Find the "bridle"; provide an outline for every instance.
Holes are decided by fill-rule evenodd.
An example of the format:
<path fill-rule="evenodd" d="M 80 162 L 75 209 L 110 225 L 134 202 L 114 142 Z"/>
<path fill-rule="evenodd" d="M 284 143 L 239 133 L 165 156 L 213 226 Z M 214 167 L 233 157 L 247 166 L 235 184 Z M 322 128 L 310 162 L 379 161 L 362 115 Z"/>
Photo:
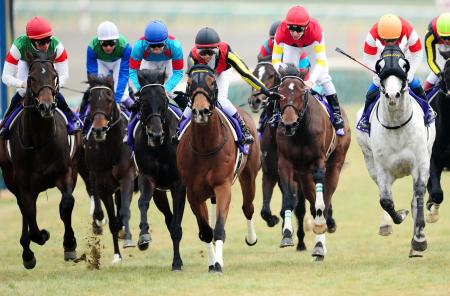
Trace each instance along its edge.
<path fill-rule="evenodd" d="M 43 89 L 47 88 L 51 90 L 53 100 L 52 104 L 51 109 L 56 109 L 56 95 L 59 90 L 59 77 L 57 72 L 52 61 L 43 59 L 36 59 L 31 62 L 29 69 L 30 73 L 32 68 L 36 63 L 50 63 L 54 71 L 53 74 L 55 74 L 56 82 L 55 87 L 49 84 L 45 84 L 40 87 L 37 92 L 34 92 L 31 87 L 32 83 L 32 79 L 31 75 L 28 76 L 27 81 L 27 88 L 26 93 L 28 97 L 32 100 L 32 103 L 24 106 L 25 109 L 32 108 L 36 108 L 38 109 L 41 104 L 38 98 L 40 93 Z"/>
<path fill-rule="evenodd" d="M 107 119 L 108 122 L 106 126 L 102 128 L 104 132 L 108 132 L 111 128 L 118 124 L 121 120 L 120 113 L 118 117 L 114 122 L 114 113 L 114 110 L 118 108 L 113 108 L 109 115 L 108 114 L 102 110 L 98 110 L 91 114 L 91 118 L 95 118 L 95 115 L 100 114 L 104 115 Z M 99 85 L 100 86 L 96 86 L 89 88 L 90 93 L 90 97 L 92 94 L 92 90 L 99 89 L 105 89 L 109 90 L 113 93 L 114 93 L 112 89 L 111 88 L 107 86 Z"/>
<path fill-rule="evenodd" d="M 298 117 L 296 121 L 293 125 L 292 128 L 294 132 L 294 134 L 296 130 L 302 121 L 306 113 L 307 109 L 309 105 L 309 90 L 305 90 L 304 96 L 303 105 L 301 109 L 299 109 L 293 104 L 294 100 L 293 99 L 289 99 L 287 104 L 282 108 L 281 112 L 281 116 L 283 115 L 286 109 L 290 107 L 294 109 Z M 280 85 L 285 80 L 289 78 L 297 79 L 297 80 L 301 81 L 302 84 L 304 84 L 304 80 L 297 76 L 293 76 L 289 75 L 281 78 L 281 82 Z M 282 120 L 280 123 L 281 127 L 286 127 Z"/>
<path fill-rule="evenodd" d="M 146 88 L 157 87 L 161 87 L 164 91 L 165 95 L 164 102 L 164 109 L 163 113 L 154 112 L 148 115 L 144 118 L 141 117 L 140 120 L 145 127 L 147 123 L 151 118 L 155 117 L 159 118 L 163 125 L 165 124 L 167 110 L 168 108 L 168 96 L 166 92 L 165 88 L 163 84 L 155 83 L 150 83 L 152 84 L 147 84 L 141 87 L 139 91 L 140 94 L 142 94 L 142 90 Z M 149 134 L 146 131 L 147 135 Z M 141 104 L 141 108 L 142 110 L 142 106 Z M 142 117 L 142 113 L 141 111 L 141 115 Z"/>
<path fill-rule="evenodd" d="M 210 104 L 209 107 L 209 113 L 206 115 L 211 116 L 212 112 L 216 105 L 218 101 L 217 97 L 218 95 L 218 89 L 215 81 L 215 86 L 216 86 L 213 93 L 212 94 L 207 92 L 204 86 L 202 86 L 198 87 L 192 94 L 190 89 L 186 90 L 188 95 L 190 94 L 192 105 L 194 101 L 196 96 L 200 94 L 204 95 Z M 195 73 L 207 73 L 207 75 L 214 77 L 210 70 L 206 69 L 195 69 L 190 72 L 189 76 L 190 76 Z"/>

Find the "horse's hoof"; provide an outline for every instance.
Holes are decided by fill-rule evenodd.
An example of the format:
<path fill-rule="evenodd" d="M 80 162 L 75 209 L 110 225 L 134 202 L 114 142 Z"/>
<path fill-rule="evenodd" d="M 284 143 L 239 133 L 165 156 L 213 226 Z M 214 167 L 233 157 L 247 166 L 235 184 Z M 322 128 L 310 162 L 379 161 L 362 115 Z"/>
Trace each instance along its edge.
<path fill-rule="evenodd" d="M 31 238 L 32 241 L 39 245 L 43 245 L 48 241 L 50 237 L 50 233 L 47 230 L 43 229 L 39 232 L 37 239 L 36 236 Z"/>
<path fill-rule="evenodd" d="M 296 250 L 300 252 L 305 251 L 307 250 L 306 246 L 304 242 L 299 242 L 297 246 Z"/>
<path fill-rule="evenodd" d="M 101 220 L 95 219 L 95 221 L 96 225 L 100 227 L 101 227 L 107 224 L 107 219 L 105 218 L 107 217 L 103 218 L 103 220 L 99 221 Z"/>
<path fill-rule="evenodd" d="M 335 223 L 334 219 L 330 219 L 332 220 L 327 220 L 327 231 L 328 233 L 332 233 L 336 232 L 337 228 L 337 224 Z"/>
<path fill-rule="evenodd" d="M 421 251 L 419 251 L 411 249 L 409 254 L 409 258 L 416 258 L 423 257 L 423 255 Z"/>
<path fill-rule="evenodd" d="M 384 226 L 380 226 L 379 231 L 379 235 L 384 236 L 388 236 L 393 233 L 393 230 L 392 225 L 382 225 Z"/>
<path fill-rule="evenodd" d="M 316 257 L 316 261 L 322 261 L 325 256 L 325 249 L 322 243 L 321 242 L 317 242 L 312 252 L 312 256 L 315 257 Z M 323 258 L 318 260 L 317 257 L 321 257 Z"/>
<path fill-rule="evenodd" d="M 277 216 L 273 215 L 267 220 L 266 221 L 266 222 L 269 227 L 273 227 L 278 224 L 280 219 Z"/>
<path fill-rule="evenodd" d="M 315 257 L 314 261 L 317 262 L 323 262 L 324 260 L 324 256 L 318 256 L 320 255 L 316 256 L 313 257 Z"/>
<path fill-rule="evenodd" d="M 123 228 L 119 230 L 117 234 L 118 239 L 119 239 L 123 240 L 125 237 L 125 232 Z"/>
<path fill-rule="evenodd" d="M 292 234 L 289 230 L 285 229 L 283 233 L 283 237 L 280 243 L 280 248 L 288 247 L 293 246 L 294 246 L 293 237 L 292 239 Z"/>
<path fill-rule="evenodd" d="M 182 269 L 183 264 L 180 260 L 180 262 L 176 262 L 172 263 L 172 271 L 181 271 Z"/>
<path fill-rule="evenodd" d="M 64 260 L 67 261 L 72 261 L 76 259 L 77 257 L 76 251 L 74 250 L 72 251 L 64 251 Z"/>
<path fill-rule="evenodd" d="M 214 265 L 209 265 L 208 268 L 208 272 L 210 273 L 214 273 L 215 272 L 215 268 Z"/>
<path fill-rule="evenodd" d="M 325 222 L 324 224 L 320 225 L 314 224 L 313 231 L 316 234 L 324 234 L 327 230 L 327 226 Z"/>
<path fill-rule="evenodd" d="M 411 241 L 411 246 L 412 250 L 413 250 L 421 252 L 425 251 L 427 248 L 427 242 L 426 240 L 420 241 L 422 242 L 417 241 L 413 238 Z"/>
<path fill-rule="evenodd" d="M 223 272 L 222 267 L 220 264 L 221 263 L 216 262 L 214 266 L 214 271 L 217 273 L 221 273 Z"/>
<path fill-rule="evenodd" d="M 120 254 L 114 254 L 112 262 L 112 264 L 118 264 L 122 262 L 122 258 Z"/>
<path fill-rule="evenodd" d="M 247 239 L 247 237 L 245 237 L 245 241 L 248 246 L 252 246 L 256 245 L 256 244 L 258 241 L 257 237 L 253 243 L 250 243 Z"/>
<path fill-rule="evenodd" d="M 36 265 L 36 259 L 34 255 L 33 256 L 30 260 L 23 260 L 23 264 L 26 269 L 33 269 Z"/>
<path fill-rule="evenodd" d="M 123 248 L 132 248 L 136 247 L 136 245 L 133 241 L 132 239 L 125 239 L 123 243 Z"/>
<path fill-rule="evenodd" d="M 92 231 L 94 235 L 101 235 L 103 234 L 103 230 L 102 226 L 100 226 L 96 223 L 98 222 L 93 221 L 92 226 Z"/>
<path fill-rule="evenodd" d="M 141 234 L 138 241 L 138 246 L 139 250 L 143 251 L 147 249 L 148 249 L 149 245 L 150 241 L 151 243 L 151 238 L 150 234 L 146 233 L 145 234 Z"/>
<path fill-rule="evenodd" d="M 399 210 L 395 213 L 399 216 L 393 218 L 393 220 L 395 224 L 399 224 L 403 222 L 409 213 L 409 211 L 404 209 L 400 210 Z"/>
<path fill-rule="evenodd" d="M 434 223 L 438 221 L 439 219 L 439 215 L 437 214 L 432 214 L 432 213 L 427 211 L 426 216 L 426 222 L 429 223 Z"/>

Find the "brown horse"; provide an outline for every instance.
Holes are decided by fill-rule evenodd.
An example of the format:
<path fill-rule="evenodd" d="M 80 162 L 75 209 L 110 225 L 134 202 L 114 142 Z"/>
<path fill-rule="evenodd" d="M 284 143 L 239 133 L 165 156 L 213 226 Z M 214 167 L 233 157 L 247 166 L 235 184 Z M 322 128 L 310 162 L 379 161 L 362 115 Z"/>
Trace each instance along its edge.
<path fill-rule="evenodd" d="M 281 245 L 293 246 L 292 237 L 292 232 L 291 214 L 297 203 L 305 204 L 305 198 L 309 200 L 311 213 L 315 219 L 313 230 L 316 234 L 315 245 L 312 255 L 319 261 L 323 260 L 326 254 L 325 239 L 326 223 L 332 196 L 337 186 L 339 177 L 350 142 L 350 131 L 348 121 L 342 109 L 342 113 L 345 123 L 345 136 L 337 137 L 327 112 L 320 102 L 312 96 L 305 86 L 304 82 L 295 66 L 290 64 L 286 70 L 281 70 L 281 83 L 278 92 L 284 97 L 280 100 L 281 122 L 277 132 L 277 142 L 279 155 L 278 166 L 283 195 L 283 208 L 285 215 Z M 302 229 L 302 223 L 299 223 L 299 230 L 302 235 L 299 245 L 303 243 L 304 233 Z M 301 213 L 296 213 L 299 221 L 303 221 L 305 210 Z"/>
<path fill-rule="evenodd" d="M 192 210 L 196 217 L 199 228 L 199 238 L 207 244 L 209 271 L 222 272 L 223 263 L 222 250 L 225 239 L 225 225 L 231 200 L 231 187 L 233 183 L 236 160 L 238 152 L 231 128 L 216 107 L 217 101 L 217 86 L 214 73 L 211 69 L 203 65 L 198 65 L 191 68 L 188 81 L 187 92 L 191 98 L 193 117 L 177 148 L 177 164 L 182 180 L 186 186 L 188 200 Z M 243 204 L 242 208 L 247 221 L 247 235 L 245 239 L 248 245 L 254 245 L 257 241 L 252 219 L 254 211 L 255 179 L 260 168 L 259 141 L 256 140 L 249 148 L 249 154 L 243 156 L 238 174 L 243 196 Z M 206 201 L 209 197 L 217 203 L 216 214 L 217 219 L 213 230 L 210 226 L 208 220 L 208 212 Z M 254 124 L 248 114 L 238 109 L 255 139 L 256 129 Z M 212 242 L 213 238 L 215 242 L 215 255 Z"/>
<path fill-rule="evenodd" d="M 46 54 L 26 55 L 29 66 L 29 73 L 26 93 L 23 100 L 24 108 L 10 127 L 11 137 L 9 141 L 1 140 L 0 151 L 0 162 L 5 182 L 8 188 L 16 197 L 22 216 L 22 234 L 20 240 L 23 250 L 22 256 L 24 268 L 33 269 L 36 264 L 36 258 L 30 248 L 30 240 L 42 246 L 49 239 L 50 235 L 46 229 L 39 229 L 36 219 L 36 201 L 39 193 L 56 186 L 62 193 L 61 201 L 59 206 L 60 216 L 64 224 L 65 230 L 63 243 L 65 260 L 72 260 L 76 258 L 76 241 L 71 224 L 72 211 L 74 206 L 74 198 L 72 194 L 76 184 L 77 176 L 77 167 L 74 155 L 80 142 L 80 137 L 71 138 L 75 145 L 71 145 L 68 135 L 65 120 L 60 111 L 56 112 L 56 100 L 58 89 L 58 75 L 53 64 L 55 55 L 49 58 Z"/>

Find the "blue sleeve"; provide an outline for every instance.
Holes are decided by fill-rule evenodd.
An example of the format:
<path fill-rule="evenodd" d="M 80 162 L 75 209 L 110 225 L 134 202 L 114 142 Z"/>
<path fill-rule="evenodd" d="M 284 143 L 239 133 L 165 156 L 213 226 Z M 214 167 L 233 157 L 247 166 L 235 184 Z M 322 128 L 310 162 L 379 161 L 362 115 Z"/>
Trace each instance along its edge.
<path fill-rule="evenodd" d="M 144 50 L 143 49 L 142 40 L 138 40 L 134 46 L 131 52 L 131 55 L 129 63 L 129 78 L 131 82 L 133 87 L 137 90 L 139 90 L 141 86 L 138 79 L 137 70 L 139 70 L 143 55 Z"/>
<path fill-rule="evenodd" d="M 308 69 L 310 66 L 309 58 L 307 57 L 304 58 L 299 60 L 299 69 Z"/>
<path fill-rule="evenodd" d="M 172 74 L 170 78 L 166 81 L 165 86 L 167 93 L 171 93 L 173 90 L 180 82 L 182 80 L 184 71 L 183 70 L 184 66 L 183 55 L 181 44 L 177 40 L 173 40 L 171 44 L 171 49 L 172 57 L 171 55 L 172 63 Z"/>
<path fill-rule="evenodd" d="M 87 53 L 86 66 L 88 76 L 93 74 L 96 75 L 98 74 L 98 70 L 97 57 L 95 53 L 89 45 L 87 48 Z"/>
<path fill-rule="evenodd" d="M 119 75 L 118 82 L 115 94 L 115 98 L 117 103 L 120 103 L 121 100 L 128 83 L 129 71 L 129 61 L 131 53 L 131 45 L 127 44 L 122 54 L 119 72 Z"/>

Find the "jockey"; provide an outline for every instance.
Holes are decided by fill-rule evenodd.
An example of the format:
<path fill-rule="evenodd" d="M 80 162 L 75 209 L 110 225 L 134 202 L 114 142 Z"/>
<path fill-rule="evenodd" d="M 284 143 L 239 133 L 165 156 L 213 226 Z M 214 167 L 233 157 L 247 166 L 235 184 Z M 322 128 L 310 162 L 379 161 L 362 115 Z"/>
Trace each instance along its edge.
<path fill-rule="evenodd" d="M 130 98 L 128 89 L 129 69 L 129 61 L 131 53 L 131 46 L 125 38 L 119 34 L 118 29 L 114 23 L 107 21 L 100 23 L 97 29 L 97 36 L 93 38 L 87 48 L 86 66 L 88 79 L 91 76 L 104 75 L 102 76 L 113 75 L 115 99 L 118 104 L 122 103 L 125 107 L 129 108 L 134 101 Z M 83 98 L 82 105 L 80 109 L 80 114 L 84 114 L 88 101 L 89 92 L 86 92 Z M 83 132 L 84 136 L 88 132 L 92 123 L 90 117 L 86 117 Z"/>
<path fill-rule="evenodd" d="M 254 142 L 254 138 L 247 128 L 244 121 L 237 111 L 236 107 L 229 101 L 228 96 L 229 78 L 230 68 L 234 68 L 242 77 L 248 83 L 254 88 L 260 91 L 267 96 L 273 96 L 275 93 L 269 91 L 262 82 L 255 77 L 240 58 L 233 52 L 228 44 L 221 41 L 217 32 L 213 29 L 208 27 L 203 27 L 197 34 L 195 40 L 195 46 L 192 48 L 188 58 L 188 67 L 198 64 L 205 64 L 214 70 L 218 89 L 218 101 L 221 106 L 223 111 L 229 116 L 235 118 L 238 122 L 242 131 L 243 140 L 243 144 L 249 144 Z M 191 118 L 191 108 L 187 107 L 184 111 L 183 118 Z M 181 132 L 179 128 L 178 133 Z M 180 123 L 184 120 L 182 119 Z"/>
<path fill-rule="evenodd" d="M 271 58 L 273 50 L 274 40 L 275 34 L 277 29 L 281 22 L 282 21 L 275 21 L 271 26 L 269 32 L 269 38 L 264 41 L 260 48 L 260 51 L 257 58 L 258 62 L 259 62 L 266 59 Z M 298 67 L 301 72 L 305 72 L 309 71 L 310 65 L 309 59 L 307 57 L 305 52 L 302 52 L 302 53 L 299 59 L 298 66 Z M 309 72 L 306 77 L 306 80 L 309 76 Z"/>
<path fill-rule="evenodd" d="M 4 119 L 7 119 L 20 103 L 26 92 L 29 66 L 26 60 L 26 53 L 41 52 L 46 53 L 49 58 L 56 53 L 54 65 L 59 77 L 59 86 L 63 86 L 69 77 L 68 68 L 67 52 L 62 44 L 53 34 L 52 28 L 49 22 L 45 19 L 41 17 L 34 17 L 26 24 L 26 35 L 22 35 L 15 39 L 6 57 L 2 75 L 2 81 L 8 86 L 18 88 L 5 114 Z M 80 129 L 81 123 L 77 117 L 70 109 L 61 93 L 57 91 L 56 96 L 57 107 L 63 111 L 70 123 L 68 133 L 72 134 Z"/>
<path fill-rule="evenodd" d="M 381 53 L 386 45 L 398 45 L 405 55 L 410 64 L 410 69 L 407 76 L 409 86 L 414 93 L 419 97 L 426 100 L 426 96 L 418 78 L 415 77 L 415 73 L 422 59 L 422 46 L 418 35 L 411 25 L 407 21 L 402 18 L 392 14 L 386 14 L 380 18 L 379 22 L 373 25 L 366 38 L 364 49 L 364 62 L 370 69 L 375 69 L 375 63 L 379 60 Z M 378 75 L 373 75 L 373 82 L 369 87 L 366 98 L 363 114 L 360 123 L 360 127 L 364 129 L 369 129 L 370 125 L 365 115 L 366 110 L 379 94 L 379 87 L 380 83 Z"/>
<path fill-rule="evenodd" d="M 306 9 L 301 6 L 292 6 L 289 10 L 284 21 L 282 21 L 275 34 L 275 42 L 272 57 L 272 62 L 277 72 L 282 64 L 292 63 L 297 64 L 302 52 L 305 52 L 310 59 L 312 69 L 309 77 L 305 82 L 306 86 L 312 89 L 315 84 L 322 86 L 323 92 L 333 111 L 333 115 L 334 119 L 333 124 L 336 130 L 337 135 L 341 136 L 345 134 L 344 129 L 344 122 L 342 118 L 338 99 L 335 88 L 328 73 L 328 69 L 325 46 L 324 35 L 321 27 L 316 19 L 310 17 Z"/>
<path fill-rule="evenodd" d="M 179 41 L 173 36 L 169 34 L 166 25 L 159 20 L 149 22 L 145 30 L 144 36 L 139 39 L 134 46 L 131 54 L 129 74 L 131 86 L 135 94 L 141 87 L 138 78 L 137 71 L 140 69 L 160 70 L 165 69 L 167 79 L 164 84 L 168 96 L 173 99 L 178 105 L 182 109 L 186 107 L 188 100 L 183 92 L 173 92 L 182 79 L 183 75 L 183 65 L 184 67 L 182 47 Z M 137 101 L 130 119 L 133 119 L 139 108 L 139 99 Z"/>
<path fill-rule="evenodd" d="M 446 61 L 450 56 L 450 13 L 444 13 L 439 16 L 435 17 L 430 23 L 428 27 L 428 31 L 425 36 L 425 50 L 427 58 L 427 62 L 431 70 L 431 72 L 426 79 L 424 86 L 424 90 L 427 91 L 431 89 L 435 84 L 440 76 Z"/>

